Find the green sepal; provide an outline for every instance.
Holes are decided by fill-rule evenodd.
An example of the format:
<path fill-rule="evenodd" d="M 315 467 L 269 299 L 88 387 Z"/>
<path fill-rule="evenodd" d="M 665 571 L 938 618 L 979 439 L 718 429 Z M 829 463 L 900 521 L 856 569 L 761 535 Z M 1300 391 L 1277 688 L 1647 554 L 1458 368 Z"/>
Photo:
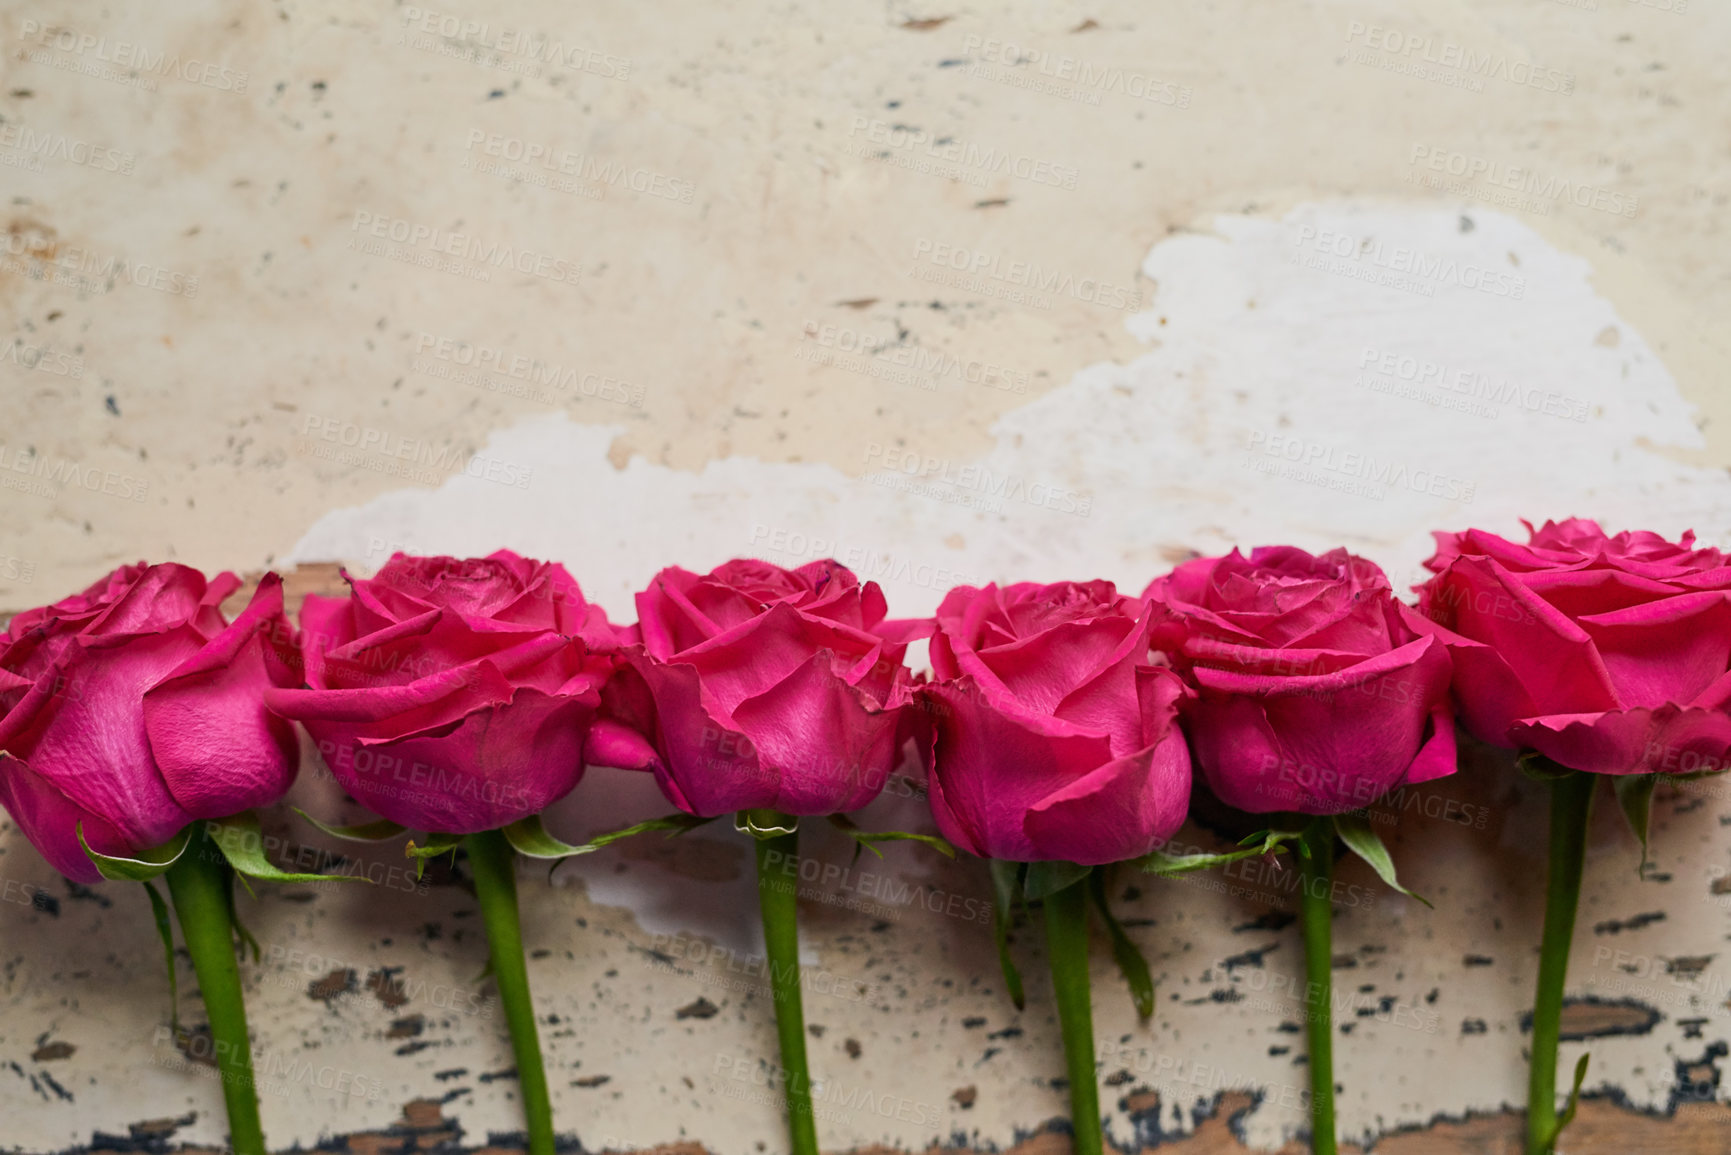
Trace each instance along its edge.
<path fill-rule="evenodd" d="M 855 861 L 859 856 L 861 849 L 869 849 L 881 859 L 883 854 L 873 843 L 884 841 L 913 840 L 928 845 L 953 860 L 956 855 L 955 847 L 946 840 L 934 835 L 897 831 L 866 831 L 861 829 L 845 815 L 837 813 L 829 816 L 829 821 L 856 842 Z"/>
<path fill-rule="evenodd" d="M 593 852 L 613 842 L 647 832 L 662 830 L 670 831 L 668 837 L 674 837 L 712 821 L 713 817 L 702 817 L 681 812 L 642 822 L 626 828 L 601 834 L 581 844 L 567 844 L 546 833 L 539 816 L 531 816 L 503 828 L 502 832 L 515 850 L 525 856 L 542 859 L 559 859 Z"/>
<path fill-rule="evenodd" d="M 988 863 L 993 886 L 993 931 L 1000 964 L 1010 999 L 1018 1011 L 1025 1008 L 1025 998 L 1021 977 L 1010 954 L 1008 940 L 1015 905 L 1022 893 L 1022 874 L 1025 864 L 989 858 Z"/>
<path fill-rule="evenodd" d="M 1521 773 L 1532 780 L 1549 783 L 1581 772 L 1562 765 L 1535 751 L 1528 750 L 1521 753 L 1516 759 L 1516 765 Z"/>
<path fill-rule="evenodd" d="M 385 819 L 381 819 L 371 822 L 346 826 L 326 824 L 300 808 L 291 808 L 296 814 L 321 831 L 334 837 L 351 841 L 370 842 L 385 841 L 405 833 L 407 828 Z"/>
<path fill-rule="evenodd" d="M 1027 901 L 1038 901 L 1083 881 L 1094 868 L 1060 860 L 1050 860 L 1029 863 L 1023 884 L 1023 895 Z"/>
<path fill-rule="evenodd" d="M 532 815 L 501 828 L 502 832 L 514 850 L 528 857 L 540 859 L 561 859 L 570 855 L 584 853 L 594 846 L 577 846 L 566 843 L 546 833 L 539 815 Z"/>
<path fill-rule="evenodd" d="M 1394 865 L 1385 845 L 1363 816 L 1356 814 L 1342 814 L 1334 817 L 1333 824 L 1336 832 L 1350 849 L 1372 866 L 1383 882 L 1393 889 L 1434 909 L 1429 901 L 1407 889 L 1398 882 Z"/>
<path fill-rule="evenodd" d="M 1145 1021 L 1153 1015 L 1155 1007 L 1155 988 L 1147 961 L 1110 910 L 1105 889 L 1105 869 L 1095 869 L 1089 876 L 1088 883 L 1093 901 L 1106 926 L 1116 962 L 1130 988 L 1139 1017 Z"/>
<path fill-rule="evenodd" d="M 191 824 L 184 828 L 173 838 L 163 845 L 138 852 L 136 857 L 107 856 L 93 850 L 84 839 L 81 821 L 76 826 L 76 835 L 81 846 L 106 880 L 148 881 L 163 874 L 180 858 L 188 846 L 192 830 Z"/>
<path fill-rule="evenodd" d="M 142 881 L 151 905 L 154 921 L 163 945 L 171 1000 L 171 1027 L 177 1037 L 180 1031 L 178 1016 L 178 983 L 175 964 L 173 936 L 168 905 L 151 881 Z"/>
<path fill-rule="evenodd" d="M 772 809 L 745 809 L 735 813 L 735 829 L 761 841 L 794 833 L 797 829 L 798 818 Z"/>
<path fill-rule="evenodd" d="M 405 848 L 405 856 L 416 858 L 416 876 L 418 881 L 422 876 L 426 860 L 447 853 L 454 853 L 464 840 L 464 835 L 432 832 L 428 834 L 424 845 L 419 845 L 412 839 L 407 842 Z"/>
<path fill-rule="evenodd" d="M 257 814 L 252 811 L 245 811 L 226 819 L 209 821 L 206 825 L 206 834 L 222 853 L 232 868 L 242 877 L 275 882 L 315 882 L 336 879 L 371 881 L 359 875 L 323 875 L 314 873 L 286 872 L 272 864 L 264 855 L 262 834 Z"/>
<path fill-rule="evenodd" d="M 1654 791 L 1659 780 L 1659 774 L 1613 775 L 1613 786 L 1620 808 L 1641 845 L 1641 857 L 1637 876 L 1644 875 L 1648 862 L 1651 807 Z"/>
<path fill-rule="evenodd" d="M 1223 865 L 1248 858 L 1281 852 L 1286 842 L 1297 842 L 1303 831 L 1292 830 L 1268 829 L 1250 835 L 1240 841 L 1238 850 L 1215 854 L 1169 855 L 1159 849 L 1132 861 L 1144 871 L 1165 877 L 1170 877 Z"/>
<path fill-rule="evenodd" d="M 1558 1117 L 1555 1127 L 1550 1137 L 1550 1145 L 1553 1146 L 1563 1131 L 1573 1120 L 1577 1112 L 1581 1090 L 1588 1067 L 1590 1054 L 1583 1054 L 1577 1062 L 1574 1073 L 1572 1087 L 1564 1110 Z"/>
<path fill-rule="evenodd" d="M 241 921 L 237 911 L 233 886 L 227 889 L 226 897 L 230 922 L 241 945 L 243 958 L 247 947 L 251 948 L 254 964 L 259 963 L 261 956 L 260 945 L 257 940 Z"/>

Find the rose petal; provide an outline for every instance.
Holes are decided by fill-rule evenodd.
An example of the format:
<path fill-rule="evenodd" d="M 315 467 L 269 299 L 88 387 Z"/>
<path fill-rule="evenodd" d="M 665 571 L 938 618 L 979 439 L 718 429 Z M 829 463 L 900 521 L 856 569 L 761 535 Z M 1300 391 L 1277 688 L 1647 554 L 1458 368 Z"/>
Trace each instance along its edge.
<path fill-rule="evenodd" d="M 642 642 L 649 654 L 661 661 L 668 661 L 675 655 L 721 632 L 722 627 L 691 602 L 690 594 L 700 580 L 698 575 L 677 567 L 669 567 L 658 572 L 647 588 L 635 596 Z"/>
<path fill-rule="evenodd" d="M 180 807 L 194 818 L 222 818 L 276 801 L 289 788 L 298 765 L 298 746 L 292 725 L 266 709 L 262 694 L 267 685 L 300 680 L 299 672 L 282 669 L 262 633 L 273 626 L 285 630 L 281 577 L 265 574 L 247 607 L 230 626 L 143 695 L 144 725 L 155 764 Z"/>
<path fill-rule="evenodd" d="M 356 800 L 384 817 L 411 828 L 461 834 L 496 829 L 541 811 L 575 788 L 584 770 L 583 747 L 595 705 L 578 699 L 557 697 L 522 687 L 505 704 L 478 708 L 456 721 L 399 737 L 383 739 L 359 737 L 349 765 L 330 767 Z"/>
<path fill-rule="evenodd" d="M 24 760 L 0 754 L 0 804 L 8 811 L 23 834 L 55 869 L 74 882 L 89 885 L 102 881 L 102 875 L 77 841 L 81 822 L 85 841 L 97 852 L 112 856 L 129 856 L 157 844 L 140 845 L 130 842 L 119 830 L 99 816 L 77 805 L 45 778 L 33 771 Z"/>
<path fill-rule="evenodd" d="M 697 670 L 685 663 L 660 663 L 642 651 L 626 651 L 625 659 L 651 702 L 650 728 L 642 731 L 655 748 L 658 756 L 651 766 L 664 793 L 673 804 L 690 813 L 708 817 L 746 808 L 771 805 L 778 785 L 773 775 L 760 769 L 752 743 L 736 727 L 711 715 Z"/>
<path fill-rule="evenodd" d="M 1065 622 L 978 655 L 978 659 L 1025 708 L 1036 713 L 1053 713 L 1068 695 L 1107 668 L 1121 665 L 1127 655 L 1135 661 L 1146 661 L 1146 617 L 1140 621 L 1125 617 L 1102 617 L 1091 620 Z M 974 673 L 972 661 L 962 660 L 963 671 Z M 1139 651 L 1128 655 L 1126 647 Z"/>
<path fill-rule="evenodd" d="M 1616 690 L 1618 703 L 1626 708 L 1688 702 L 1721 677 L 1731 665 L 1731 596 L 1714 592 L 1684 594 L 1578 618 L 1579 624 L 1592 640 Z"/>
<path fill-rule="evenodd" d="M 679 655 L 679 662 L 693 667 L 701 676 L 706 700 L 723 719 L 742 702 L 781 682 L 818 650 L 828 649 L 852 663 L 868 657 L 865 668 L 869 669 L 882 653 L 883 643 L 872 635 L 824 620 L 805 617 L 788 603 L 776 603 L 758 616 Z"/>
<path fill-rule="evenodd" d="M 1030 808 L 1023 825 L 1038 860 L 1059 859 L 1086 865 L 1105 864 L 1142 856 L 1170 838 L 1185 820 L 1191 785 L 1190 759 L 1183 735 L 1174 727 L 1157 744 L 1106 763 L 1054 792 Z"/>
<path fill-rule="evenodd" d="M 1585 630 L 1524 586 L 1493 560 L 1462 556 L 1437 582 L 1429 608 L 1452 613 L 1453 620 L 1442 620 L 1454 632 L 1493 647 L 1516 677 L 1541 713 L 1615 708 L 1619 705 L 1610 677 Z"/>
<path fill-rule="evenodd" d="M 972 679 L 965 679 L 922 687 L 918 694 L 926 703 L 935 728 L 934 757 L 929 786 L 934 798 L 941 794 L 949 822 L 971 833 L 970 840 L 984 856 L 1019 861 L 1030 861 L 1038 853 L 1023 824 L 1029 809 L 1112 759 L 1107 738 L 1078 732 L 1066 723 L 1031 715 L 1009 715 L 987 700 Z"/>
<path fill-rule="evenodd" d="M 1514 741 L 1572 769 L 1604 774 L 1717 772 L 1731 766 L 1731 718 L 1724 710 L 1668 705 L 1585 714 L 1541 716 L 1522 720 L 1512 728 Z"/>
<path fill-rule="evenodd" d="M 756 805 L 795 815 L 817 815 L 857 810 L 876 796 L 899 758 L 899 711 L 879 709 L 872 699 L 839 677 L 835 655 L 821 650 L 768 690 L 739 704 L 733 712 L 734 722 L 756 748 L 757 761 L 766 780 L 774 779 L 774 791 Z"/>
<path fill-rule="evenodd" d="M 150 566 L 113 602 L 80 631 L 86 637 L 118 640 L 176 630 L 198 617 L 208 587 L 204 575 L 197 570 L 173 563 Z"/>
<path fill-rule="evenodd" d="M 653 745 L 636 730 L 613 719 L 602 717 L 592 723 L 585 748 L 585 762 L 589 765 L 639 771 L 652 770 L 659 759 Z"/>
<path fill-rule="evenodd" d="M 177 802 L 156 767 L 145 725 L 142 700 L 145 693 L 203 647 L 204 641 L 190 626 L 161 632 L 108 638 L 98 647 L 74 646 L 65 651 L 65 664 L 43 679 L 18 707 L 29 720 L 27 728 L 0 739 L 9 751 L 28 760 L 36 772 L 80 806 L 107 819 L 136 847 L 160 846 L 192 819 Z"/>
<path fill-rule="evenodd" d="M 1231 805 L 1250 811 L 1295 810 L 1312 814 L 1340 813 L 1365 806 L 1405 779 L 1429 736 L 1427 730 L 1448 692 L 1451 669 L 1447 648 L 1435 638 L 1423 638 L 1347 671 L 1313 678 L 1267 678 L 1202 669 L 1195 672 L 1202 691 L 1191 712 L 1197 756 L 1214 791 Z M 1432 751 L 1422 771 L 1434 772 L 1441 749 Z"/>

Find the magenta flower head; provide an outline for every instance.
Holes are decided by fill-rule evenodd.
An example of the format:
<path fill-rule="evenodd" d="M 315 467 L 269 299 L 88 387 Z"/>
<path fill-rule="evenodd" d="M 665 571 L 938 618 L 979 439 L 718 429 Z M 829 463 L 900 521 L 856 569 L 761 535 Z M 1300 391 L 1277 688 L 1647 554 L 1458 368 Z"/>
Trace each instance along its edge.
<path fill-rule="evenodd" d="M 927 754 L 930 806 L 943 836 L 980 857 L 1017 862 L 1058 860 L 1095 866 L 1140 857 L 1171 837 L 1185 819 L 1190 789 L 1190 759 L 1176 717 L 1185 689 L 1173 672 L 1150 663 L 1150 611 L 1144 603 L 1118 594 L 1110 581 L 955 588 L 946 596 L 937 613 L 931 653 L 934 680 L 916 691 L 931 724 Z"/>
<path fill-rule="evenodd" d="M 302 674 L 284 617 L 281 579 L 268 573 L 234 623 L 226 621 L 219 604 L 242 584 L 231 572 L 209 581 L 198 571 L 179 564 L 140 564 L 118 569 L 76 596 L 14 616 L 0 646 L 0 800 L 45 859 L 74 881 L 93 884 L 102 876 L 77 842 L 80 823 L 89 846 L 103 854 L 128 857 L 165 843 L 195 819 L 221 819 L 277 800 L 288 788 L 299 764 L 293 727 L 267 711 L 262 698 L 268 687 L 298 684 Z"/>
<path fill-rule="evenodd" d="M 1156 606 L 1155 642 L 1197 691 L 1185 714 L 1196 758 L 1215 795 L 1242 811 L 1333 815 L 1364 808 L 1395 787 L 1448 775 L 1455 770 L 1455 743 L 1449 693 L 1451 667 L 1447 647 L 1416 628 L 1417 616 L 1393 597 L 1388 579 L 1375 564 L 1338 548 L 1316 557 L 1289 545 L 1185 562 L 1150 585 L 1144 595 Z"/>
<path fill-rule="evenodd" d="M 676 567 L 664 569 L 637 598 L 640 641 L 623 649 L 623 666 L 605 691 L 604 717 L 595 728 L 590 754 L 596 764 L 653 771 L 668 800 L 687 813 L 709 817 L 732 811 L 763 809 L 794 816 L 835 814 L 859 808 L 879 794 L 912 731 L 910 676 L 903 663 L 906 645 L 886 618 L 882 590 L 829 559 L 790 570 L 756 560 L 733 560 L 702 576 Z"/>
<path fill-rule="evenodd" d="M 1731 764 L 1731 562 L 1715 549 L 1695 548 L 1691 532 L 1675 544 L 1651 532 L 1625 532 L 1610 538 L 1591 520 L 1572 519 L 1532 529 L 1524 546 L 1481 530 L 1435 534 L 1439 549 L 1425 565 L 1437 575 L 1419 588 L 1428 631 L 1447 645 L 1460 672 L 1455 691 L 1465 726 L 1478 737 L 1497 746 L 1529 748 L 1570 769 L 1615 775 L 1719 771 Z"/>
<path fill-rule="evenodd" d="M 539 812 L 575 787 L 584 769 L 583 746 L 613 660 L 617 637 L 599 607 L 591 606 L 563 567 L 500 550 L 485 558 L 413 557 L 398 552 L 371 580 L 345 576 L 352 590 L 350 598 L 308 597 L 300 613 L 307 688 L 272 690 L 269 708 L 304 724 L 339 783 L 362 805 L 405 827 L 454 834 L 494 830 Z"/>

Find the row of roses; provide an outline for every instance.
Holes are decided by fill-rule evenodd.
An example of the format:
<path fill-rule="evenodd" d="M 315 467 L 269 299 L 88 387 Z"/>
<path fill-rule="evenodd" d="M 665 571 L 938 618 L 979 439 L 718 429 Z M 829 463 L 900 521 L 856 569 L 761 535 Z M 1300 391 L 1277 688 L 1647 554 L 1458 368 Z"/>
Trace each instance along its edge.
<path fill-rule="evenodd" d="M 1338 843 L 1363 856 L 1397 887 L 1390 857 L 1356 811 L 1392 789 L 1454 772 L 1456 719 L 1485 742 L 1523 750 L 1523 767 L 1553 783 L 1552 854 L 1529 1093 L 1529 1153 L 1549 1151 L 1573 1108 L 1555 1105 L 1556 1031 L 1593 773 L 1617 775 L 1619 799 L 1641 826 L 1657 773 L 1681 765 L 1725 766 L 1731 748 L 1731 561 L 1717 551 L 1575 519 L 1532 530 L 1524 546 L 1481 531 L 1441 534 L 1416 606 L 1399 601 L 1379 567 L 1352 554 L 1273 547 L 1186 562 L 1132 598 L 1103 581 L 951 589 L 933 619 L 891 620 L 881 591 L 830 560 L 792 569 L 734 560 L 703 576 L 670 567 L 637 596 L 638 623 L 613 625 L 563 568 L 501 551 L 483 559 L 395 557 L 345 598 L 307 597 L 296 632 L 285 622 L 281 579 L 268 574 L 232 623 L 219 608 L 240 583 L 173 564 L 129 567 L 54 605 L 17 614 L 0 643 L 0 802 L 53 865 L 73 879 L 165 877 L 216 1033 L 231 1036 L 224 1082 L 235 1150 L 262 1151 L 234 955 L 231 868 L 256 878 L 292 879 L 257 850 L 255 809 L 283 796 L 299 763 L 293 720 L 310 732 L 338 781 L 381 820 L 331 832 L 372 839 L 419 831 L 408 852 L 423 858 L 467 847 L 518 1064 L 533 1153 L 553 1151 L 553 1131 L 523 960 L 511 852 L 559 858 L 650 828 L 678 832 L 729 812 L 756 842 L 794 1151 L 816 1152 L 797 975 L 794 890 L 768 880 L 796 852 L 799 817 L 829 817 L 862 842 L 915 837 L 992 863 L 999 954 L 1013 999 L 1022 993 L 1006 944 L 1015 907 L 1041 905 L 1066 1050 L 1077 1152 L 1102 1150 L 1087 987 L 1087 908 L 1096 907 L 1144 1015 L 1154 1007 L 1148 968 L 1107 908 L 1101 866 L 1128 861 L 1165 874 L 1289 848 L 1297 852 L 1308 977 L 1326 992 L 1330 961 L 1329 882 Z M 536 816 L 576 786 L 586 764 L 651 771 L 678 814 L 574 846 L 549 836 Z M 1188 813 L 1193 764 L 1223 803 L 1267 818 L 1268 829 L 1221 855 L 1163 853 Z M 861 831 L 849 821 L 903 764 L 918 766 L 940 836 Z M 1309 1025 L 1314 1151 L 1334 1151 L 1331 1023 L 1320 1014 Z M 404 792 L 372 770 L 388 763 L 433 767 L 439 787 Z M 905 651 L 929 638 L 930 673 L 911 674 Z M 167 943 L 168 907 L 150 887 Z"/>

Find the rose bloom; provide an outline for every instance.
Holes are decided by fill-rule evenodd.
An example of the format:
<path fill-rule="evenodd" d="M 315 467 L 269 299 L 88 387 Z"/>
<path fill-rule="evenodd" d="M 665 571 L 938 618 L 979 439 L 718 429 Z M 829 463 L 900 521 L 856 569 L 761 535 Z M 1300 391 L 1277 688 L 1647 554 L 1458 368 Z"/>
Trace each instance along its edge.
<path fill-rule="evenodd" d="M 82 593 L 13 617 L 0 644 L 0 800 L 44 858 L 72 880 L 91 884 L 102 877 L 77 842 L 79 824 L 93 850 L 124 857 L 167 842 L 194 819 L 218 819 L 275 801 L 287 790 L 299 763 L 293 727 L 266 711 L 262 696 L 269 686 L 299 683 L 300 657 L 288 643 L 280 577 L 267 573 L 242 613 L 229 624 L 219 606 L 242 583 L 230 572 L 210 580 L 185 565 L 140 563 L 114 571 Z"/>
<path fill-rule="evenodd" d="M 500 550 L 485 558 L 413 557 L 398 552 L 371 580 L 344 576 L 353 591 L 348 599 L 309 595 L 300 613 L 307 688 L 270 692 L 270 708 L 305 725 L 337 780 L 363 805 L 394 822 L 416 829 L 457 834 L 496 829 L 539 812 L 575 787 L 584 769 L 583 748 L 617 642 L 602 610 L 589 604 L 565 568 Z"/>
<path fill-rule="evenodd" d="M 1713 549 L 1694 547 L 1692 532 L 1673 543 L 1651 532 L 1624 532 L 1610 538 L 1591 520 L 1572 519 L 1528 529 L 1530 541 L 1522 545 L 1481 530 L 1436 534 L 1438 551 L 1425 565 L 1437 575 L 1419 588 L 1428 631 L 1448 645 L 1459 673 L 1455 689 L 1464 724 L 1475 735 L 1495 745 L 1532 749 L 1568 768 L 1613 774 L 1715 771 L 1731 765 L 1731 593 L 1731 559 Z"/>
<path fill-rule="evenodd" d="M 1186 689 L 1171 671 L 1151 664 L 1149 646 L 1150 609 L 1105 581 L 952 588 L 938 610 L 930 651 L 934 680 L 916 691 L 930 721 L 926 752 L 931 810 L 942 835 L 977 856 L 1014 861 L 1062 860 L 1093 866 L 1142 856 L 1170 838 L 1186 817 L 1190 785 L 1190 758 L 1176 716 Z"/>
<path fill-rule="evenodd" d="M 1452 774 L 1457 763 L 1449 690 L 1451 666 L 1446 646 L 1419 631 L 1417 614 L 1394 598 L 1387 578 L 1375 564 L 1338 548 L 1316 557 L 1293 546 L 1273 546 L 1186 562 L 1150 585 L 1144 595 L 1159 608 L 1154 640 L 1198 692 L 1184 712 L 1195 755 L 1213 792 L 1231 806 L 1250 812 L 1293 811 L 1321 816 L 1362 809 L 1396 787 Z"/>
<path fill-rule="evenodd" d="M 670 802 L 689 813 L 707 817 L 745 809 L 771 809 L 794 815 L 825 815 L 857 809 L 875 797 L 899 762 L 913 723 L 903 627 L 885 622 L 886 606 L 881 590 L 830 559 L 789 570 L 758 560 L 733 560 L 702 576 L 676 567 L 664 569 L 637 598 L 639 640 L 622 651 L 623 666 L 604 692 L 604 714 L 592 737 L 591 757 L 597 764 L 652 771 Z"/>

